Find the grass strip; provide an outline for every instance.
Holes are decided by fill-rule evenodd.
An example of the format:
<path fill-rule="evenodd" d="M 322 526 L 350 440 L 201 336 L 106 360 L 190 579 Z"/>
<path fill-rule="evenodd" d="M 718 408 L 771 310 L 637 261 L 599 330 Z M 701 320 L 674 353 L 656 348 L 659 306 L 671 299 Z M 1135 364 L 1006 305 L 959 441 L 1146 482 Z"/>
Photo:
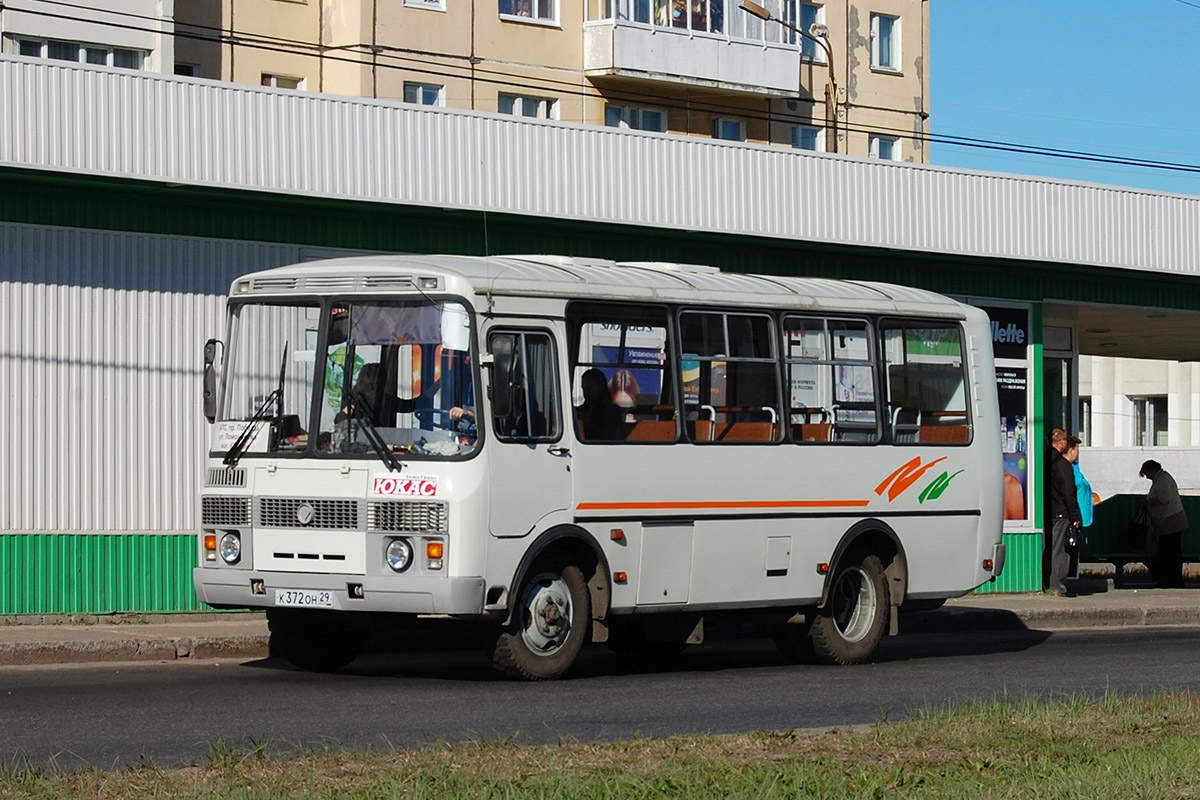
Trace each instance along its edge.
<path fill-rule="evenodd" d="M 916 710 L 907 720 L 825 732 L 793 731 L 530 746 L 513 741 L 431 746 L 412 750 L 371 751 L 307 750 L 280 756 L 280 748 L 257 740 L 238 747 L 220 740 L 209 745 L 209 764 L 164 770 L 149 764 L 111 772 L 92 769 L 70 772 L 36 769 L 16 756 L 0 767 L 0 798 L 279 798 L 412 798 L 416 800 L 516 800 L 554 798 L 593 800 L 772 798 L 1053 798 L 1089 800 L 1110 796 L 1151 800 L 1200 797 L 1200 696 L 1174 692 L 1145 698 L 1073 696 L 1052 701 L 1028 698 L 950 704 Z"/>

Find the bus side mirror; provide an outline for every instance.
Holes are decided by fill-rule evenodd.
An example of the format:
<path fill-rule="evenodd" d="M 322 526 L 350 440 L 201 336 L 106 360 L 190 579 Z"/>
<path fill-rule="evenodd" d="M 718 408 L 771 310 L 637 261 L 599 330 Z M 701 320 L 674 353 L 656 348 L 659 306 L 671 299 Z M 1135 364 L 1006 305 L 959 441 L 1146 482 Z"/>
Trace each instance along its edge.
<path fill-rule="evenodd" d="M 490 392 L 493 415 L 498 418 L 508 417 L 512 413 L 513 399 L 513 370 L 516 347 L 516 337 L 512 335 L 494 335 L 490 341 L 492 359 L 492 379 Z"/>
<path fill-rule="evenodd" d="M 215 422 L 217 397 L 217 374 L 216 363 L 218 346 L 222 344 L 218 339 L 210 339 L 204 344 L 203 355 L 204 361 L 203 384 L 203 411 L 205 416 L 210 423 Z"/>

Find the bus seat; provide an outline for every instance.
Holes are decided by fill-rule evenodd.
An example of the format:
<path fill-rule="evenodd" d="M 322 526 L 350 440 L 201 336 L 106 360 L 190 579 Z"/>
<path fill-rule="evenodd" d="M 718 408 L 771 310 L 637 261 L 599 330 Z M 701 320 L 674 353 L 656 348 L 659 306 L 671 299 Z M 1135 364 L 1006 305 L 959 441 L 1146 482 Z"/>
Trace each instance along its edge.
<path fill-rule="evenodd" d="M 654 441 L 661 442 L 674 441 L 676 437 L 676 426 L 674 420 L 664 420 L 658 421 L 642 420 L 634 423 L 628 432 L 625 441 L 636 442 L 647 442 Z"/>
<path fill-rule="evenodd" d="M 703 442 L 712 441 L 714 432 L 714 423 L 710 420 L 706 419 L 690 420 L 686 423 L 688 435 L 692 441 Z"/>
<path fill-rule="evenodd" d="M 827 442 L 831 440 L 832 436 L 832 424 L 827 422 L 813 423 L 793 424 L 791 428 L 792 432 L 792 436 L 795 441 L 812 442 Z"/>
<path fill-rule="evenodd" d="M 899 443 L 909 443 L 918 441 L 918 435 L 921 430 L 920 421 L 920 413 L 917 409 L 908 407 L 897 407 L 892 416 L 892 432 L 893 440 Z"/>
<path fill-rule="evenodd" d="M 775 440 L 775 425 L 770 422 L 731 422 L 719 427 L 715 439 L 719 441 L 730 442 L 744 441 L 749 442 L 771 442 Z"/>
<path fill-rule="evenodd" d="M 969 428 L 964 425 L 946 425 L 942 426 L 921 426 L 919 435 L 921 443 L 950 443 L 954 444 L 965 443 L 969 442 Z"/>

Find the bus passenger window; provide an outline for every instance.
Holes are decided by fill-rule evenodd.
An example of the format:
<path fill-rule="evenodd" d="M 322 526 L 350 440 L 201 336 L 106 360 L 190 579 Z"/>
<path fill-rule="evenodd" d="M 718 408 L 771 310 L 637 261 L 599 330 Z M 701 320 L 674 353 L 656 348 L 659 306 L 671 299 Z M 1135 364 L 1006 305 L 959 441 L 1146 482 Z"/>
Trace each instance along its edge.
<path fill-rule="evenodd" d="M 971 432 L 967 400 L 965 362 L 961 328 L 953 323 L 905 320 L 883 323 L 884 360 L 886 365 L 887 395 L 890 412 L 892 440 L 898 444 L 968 444 Z"/>
<path fill-rule="evenodd" d="M 493 370 L 492 398 L 505 394 L 509 406 L 507 415 L 492 417 L 496 436 L 503 441 L 552 441 L 558 439 L 561 434 L 553 342 L 548 334 L 540 332 L 512 332 L 492 335 L 512 338 L 515 342 L 511 358 L 511 368 L 504 386 L 495 385 L 497 370 Z"/>
<path fill-rule="evenodd" d="M 792 441 L 798 443 L 852 442 L 877 442 L 880 434 L 876 403 L 875 374 L 870 327 L 866 321 L 789 316 L 784 319 L 785 359 L 789 384 L 788 425 Z"/>
<path fill-rule="evenodd" d="M 575 419 L 574 432 L 581 443 L 670 443 L 677 438 L 676 415 L 667 341 L 668 318 L 664 307 L 601 303 L 573 303 L 568 307 L 567 316 L 572 368 L 572 401 Z"/>
<path fill-rule="evenodd" d="M 774 442 L 780 439 L 782 424 L 778 371 L 773 351 L 773 322 L 767 315 L 717 312 L 686 311 L 680 314 L 680 340 L 683 356 L 681 366 L 688 437 L 696 443 Z"/>

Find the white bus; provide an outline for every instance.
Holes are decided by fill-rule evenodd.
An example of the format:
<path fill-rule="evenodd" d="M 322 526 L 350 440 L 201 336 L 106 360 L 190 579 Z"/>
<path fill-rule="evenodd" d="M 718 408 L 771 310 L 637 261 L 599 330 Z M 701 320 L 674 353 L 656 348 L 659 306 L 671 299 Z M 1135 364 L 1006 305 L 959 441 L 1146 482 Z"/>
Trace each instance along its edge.
<path fill-rule="evenodd" d="M 977 309 L 927 291 L 874 283 L 737 274 L 683 264 L 625 263 L 551 256 L 431 256 L 339 258 L 250 274 L 232 284 L 226 339 L 205 346 L 205 411 L 215 424 L 202 496 L 196 592 L 212 607 L 266 609 L 274 643 L 295 666 L 339 670 L 359 655 L 369 629 L 421 619 L 483 623 L 496 669 L 514 678 L 547 679 L 564 675 L 589 640 L 630 652 L 670 652 L 703 640 L 705 621 L 752 618 L 791 659 L 846 664 L 869 660 L 884 632 L 896 633 L 899 608 L 933 606 L 995 578 L 1003 568 L 1001 442 L 988 318 Z"/>

